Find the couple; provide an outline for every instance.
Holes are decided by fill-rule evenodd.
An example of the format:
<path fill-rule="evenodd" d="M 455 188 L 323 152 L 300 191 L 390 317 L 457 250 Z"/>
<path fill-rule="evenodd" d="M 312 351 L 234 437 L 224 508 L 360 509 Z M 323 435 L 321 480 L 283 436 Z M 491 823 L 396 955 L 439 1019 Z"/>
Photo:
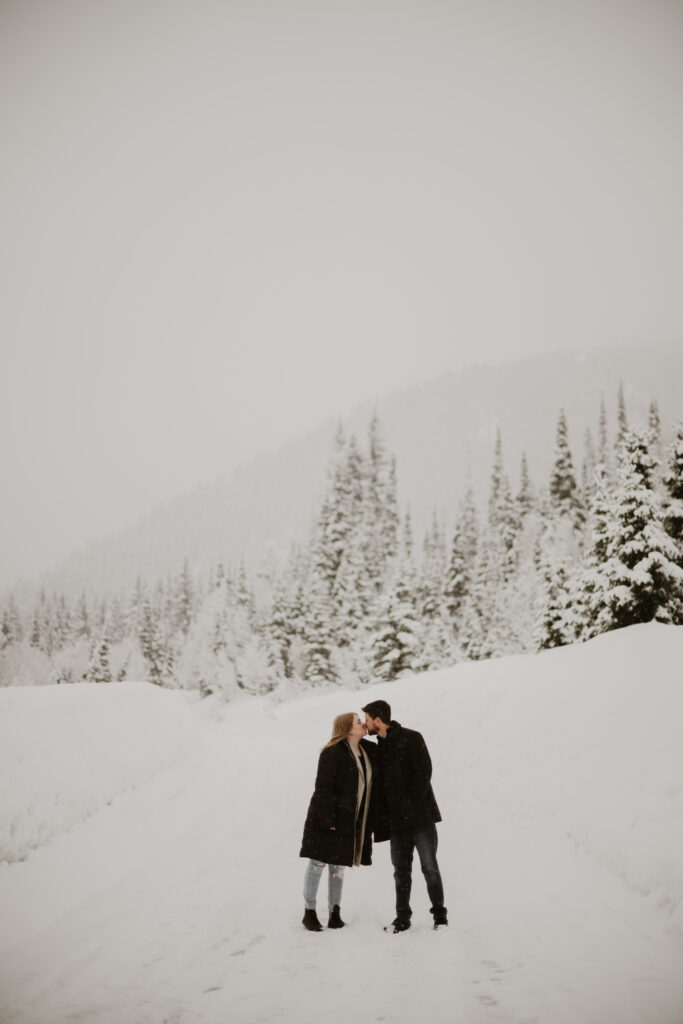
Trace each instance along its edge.
<path fill-rule="evenodd" d="M 431 760 L 422 735 L 391 720 L 390 704 L 378 699 L 364 706 L 365 723 L 354 713 L 341 714 L 334 720 L 332 737 L 320 753 L 314 793 L 307 813 L 300 856 L 309 858 L 304 880 L 304 927 L 311 931 L 323 930 L 316 913 L 316 897 L 323 869 L 328 866 L 329 929 L 345 926 L 340 914 L 344 866 L 371 865 L 372 832 L 377 843 L 389 839 L 396 891 L 396 919 L 384 930 L 396 933 L 410 929 L 412 912 L 410 905 L 413 854 L 416 847 L 428 890 L 435 929 L 448 924 L 442 882 L 436 857 L 437 843 L 436 823 L 442 820 L 431 786 Z M 376 745 L 363 738 L 368 733 L 378 738 Z"/>

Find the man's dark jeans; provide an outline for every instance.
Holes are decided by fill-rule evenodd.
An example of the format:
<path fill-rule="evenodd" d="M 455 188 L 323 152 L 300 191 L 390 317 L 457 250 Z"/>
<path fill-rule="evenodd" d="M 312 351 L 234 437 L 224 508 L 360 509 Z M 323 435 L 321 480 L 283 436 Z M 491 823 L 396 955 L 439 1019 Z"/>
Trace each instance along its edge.
<path fill-rule="evenodd" d="M 414 850 L 417 849 L 431 904 L 430 910 L 434 916 L 445 914 L 443 885 L 436 857 L 438 841 L 436 825 L 431 825 L 418 831 L 392 833 L 390 839 L 391 854 L 396 890 L 396 917 L 409 920 L 411 916 L 410 898 L 412 879 L 412 866 Z"/>

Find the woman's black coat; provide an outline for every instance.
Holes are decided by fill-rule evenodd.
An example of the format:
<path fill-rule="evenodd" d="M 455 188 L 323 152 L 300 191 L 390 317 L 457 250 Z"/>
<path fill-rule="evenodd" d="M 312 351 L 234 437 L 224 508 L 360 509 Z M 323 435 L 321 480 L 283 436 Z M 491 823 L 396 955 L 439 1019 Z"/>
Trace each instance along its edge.
<path fill-rule="evenodd" d="M 310 802 L 304 828 L 300 856 L 329 864 L 353 866 L 355 828 L 358 787 L 358 769 L 356 759 L 347 741 L 343 741 L 325 749 L 320 754 L 314 792 Z M 371 865 L 372 841 L 372 803 L 371 799 L 360 862 L 364 865 Z M 372 765 L 376 750 L 376 745 L 361 738 L 360 742 Z"/>

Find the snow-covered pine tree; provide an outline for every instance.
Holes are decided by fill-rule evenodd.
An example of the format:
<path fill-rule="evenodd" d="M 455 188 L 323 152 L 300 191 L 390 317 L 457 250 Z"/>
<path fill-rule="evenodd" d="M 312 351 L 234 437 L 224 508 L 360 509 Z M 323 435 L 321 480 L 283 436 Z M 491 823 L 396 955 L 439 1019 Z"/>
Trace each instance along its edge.
<path fill-rule="evenodd" d="M 664 492 L 663 478 L 664 468 L 664 455 L 662 441 L 662 434 L 661 421 L 657 401 L 652 399 L 649 406 L 648 417 L 648 428 L 650 435 L 650 450 L 655 463 L 654 478 L 654 485 L 660 492 Z"/>
<path fill-rule="evenodd" d="M 106 624 L 99 627 L 98 634 L 92 639 L 90 658 L 86 674 L 87 681 L 98 683 L 111 683 L 113 679 L 110 663 L 110 643 L 107 631 Z"/>
<path fill-rule="evenodd" d="M 32 619 L 32 622 L 29 639 L 30 645 L 35 648 L 41 648 L 41 617 L 38 609 L 35 609 Z"/>
<path fill-rule="evenodd" d="M 344 504 L 340 506 L 342 527 L 339 560 L 330 593 L 330 607 L 335 640 L 341 647 L 353 645 L 358 630 L 370 611 L 376 596 L 375 575 L 371 570 L 371 565 L 378 564 L 378 553 L 377 532 L 382 528 L 371 521 L 365 485 L 366 465 L 356 443 L 355 437 L 351 437 L 348 447 L 346 464 Z"/>
<path fill-rule="evenodd" d="M 581 524 L 586 516 L 574 473 L 572 457 L 568 441 L 568 433 L 566 417 L 563 409 L 559 409 L 554 457 L 549 484 L 549 496 L 551 507 L 556 514 L 568 517 L 577 527 Z"/>
<path fill-rule="evenodd" d="M 338 675 L 334 660 L 334 642 L 327 612 L 323 585 L 313 586 L 303 637 L 304 677 L 313 687 L 337 681 Z"/>
<path fill-rule="evenodd" d="M 75 639 L 84 638 L 89 639 L 91 633 L 90 614 L 87 598 L 85 592 L 81 592 L 76 609 L 72 619 L 72 634 Z"/>
<path fill-rule="evenodd" d="M 251 588 L 249 584 L 245 563 L 241 558 L 234 593 L 236 604 L 245 611 L 248 619 L 251 619 L 254 609 L 254 596 Z"/>
<path fill-rule="evenodd" d="M 403 522 L 402 535 L 402 542 L 400 552 L 408 561 L 412 558 L 414 546 L 411 513 L 407 507 Z"/>
<path fill-rule="evenodd" d="M 325 584 L 328 593 L 331 593 L 342 556 L 348 525 L 348 507 L 349 503 L 347 465 L 346 439 L 340 422 L 334 441 L 334 449 L 331 465 L 327 470 L 328 480 L 327 489 L 322 499 L 318 516 L 314 562 L 318 576 Z"/>
<path fill-rule="evenodd" d="M 536 504 L 534 490 L 530 477 L 526 454 L 524 451 L 521 458 L 520 477 L 520 485 L 516 500 L 518 513 L 520 520 L 524 518 L 534 510 Z"/>
<path fill-rule="evenodd" d="M 336 644 L 341 648 L 352 646 L 363 631 L 376 601 L 376 594 L 369 589 L 370 584 L 365 569 L 362 544 L 352 540 L 346 546 L 335 582 L 333 594 L 333 633 Z"/>
<path fill-rule="evenodd" d="M 569 561 L 562 553 L 563 544 L 557 544 L 551 528 L 541 542 L 540 568 L 538 574 L 537 601 L 536 606 L 537 612 L 533 630 L 533 642 L 536 650 L 542 650 L 564 645 L 573 641 L 576 635 L 576 625 L 573 619 Z"/>
<path fill-rule="evenodd" d="M 628 429 L 628 425 L 623 386 L 623 382 L 619 382 L 617 401 L 617 431 L 615 441 L 615 447 L 618 457 Z"/>
<path fill-rule="evenodd" d="M 490 488 L 488 512 L 488 543 L 491 550 L 490 563 L 494 562 L 502 568 L 504 581 L 508 579 L 514 571 L 516 564 L 516 558 L 514 547 L 520 526 L 520 520 L 515 501 L 512 496 L 509 481 L 504 469 L 501 432 L 498 427 L 496 438 Z"/>
<path fill-rule="evenodd" d="M 431 527 L 425 533 L 423 544 L 423 559 L 417 589 L 417 611 L 420 620 L 429 619 L 438 615 L 443 607 L 444 599 L 446 555 L 446 548 L 443 530 L 434 510 Z"/>
<path fill-rule="evenodd" d="M 11 644 L 17 644 L 22 641 L 24 634 L 24 629 L 21 615 L 13 594 L 11 595 L 4 610 L 2 621 L 2 646 L 7 646 Z"/>
<path fill-rule="evenodd" d="M 467 595 L 463 606 L 461 626 L 458 636 L 459 646 L 467 660 L 479 660 L 491 656 L 486 646 L 486 629 L 473 595 Z"/>
<path fill-rule="evenodd" d="M 380 679 L 390 681 L 415 669 L 417 653 L 420 645 L 419 633 L 420 629 L 415 610 L 415 595 L 416 583 L 412 566 L 404 559 L 400 559 L 396 568 L 394 582 L 388 589 L 378 615 L 372 643 L 372 661 L 375 672 Z"/>
<path fill-rule="evenodd" d="M 295 634 L 291 620 L 291 613 L 287 599 L 285 586 L 282 580 L 276 580 L 273 590 L 271 602 L 271 609 L 266 631 L 266 644 L 269 666 L 277 677 L 286 678 L 291 678 L 293 674 L 293 667 L 291 651 Z"/>
<path fill-rule="evenodd" d="M 597 592 L 601 599 L 597 608 L 596 626 L 598 632 L 655 619 L 666 622 L 674 621 L 679 601 L 683 600 L 683 571 L 677 563 L 678 551 L 675 543 L 664 528 L 664 513 L 660 496 L 653 487 L 654 462 L 649 449 L 649 435 L 645 430 L 633 429 L 624 434 L 618 478 L 607 544 L 607 557 L 600 570 L 602 585 Z"/>
<path fill-rule="evenodd" d="M 167 658 L 164 650 L 158 612 L 153 606 L 149 598 L 145 596 L 140 613 L 140 624 L 138 638 L 141 652 L 145 662 L 149 681 L 157 685 L 163 685 L 164 675 L 167 668 Z"/>
<path fill-rule="evenodd" d="M 666 470 L 663 481 L 666 491 L 664 502 L 664 527 L 676 546 L 677 553 L 676 564 L 683 569 L 683 419 L 674 426 L 673 439 L 669 450 Z M 683 624 L 683 599 L 674 609 L 674 621 L 678 624 Z"/>
<path fill-rule="evenodd" d="M 109 605 L 109 614 L 108 623 L 109 635 L 112 643 L 118 643 L 122 641 L 126 635 L 126 618 L 121 598 L 115 593 Z"/>
<path fill-rule="evenodd" d="M 185 638 L 188 634 L 194 617 L 195 589 L 190 570 L 188 559 L 185 559 L 180 573 L 177 579 L 173 581 L 169 591 L 172 596 L 172 628 L 181 632 Z"/>
<path fill-rule="evenodd" d="M 615 517 L 614 508 L 614 499 L 605 463 L 599 462 L 596 468 L 594 485 L 588 520 L 588 534 L 589 538 L 583 566 L 580 573 L 575 596 L 577 611 L 577 638 L 587 639 L 600 632 L 597 622 L 600 610 L 606 602 L 607 581 L 603 570 L 608 554 L 612 523 Z"/>
<path fill-rule="evenodd" d="M 601 394 L 600 410 L 598 428 L 598 440 L 597 463 L 602 465 L 610 479 L 612 470 L 608 433 L 608 420 L 604 397 L 604 394 Z"/>
<path fill-rule="evenodd" d="M 398 552 L 398 528 L 399 518 L 396 500 L 395 460 L 388 455 L 382 437 L 378 418 L 375 413 L 370 421 L 368 432 L 368 454 L 365 466 L 364 491 L 364 525 L 363 552 L 370 588 L 377 596 L 385 586 L 388 571 Z"/>
<path fill-rule="evenodd" d="M 459 626 L 465 601 L 471 589 L 477 556 L 478 534 L 477 512 L 473 492 L 469 487 L 461 504 L 455 528 L 444 590 L 445 606 L 454 628 Z"/>
<path fill-rule="evenodd" d="M 595 483 L 595 475 L 597 460 L 592 435 L 590 428 L 586 428 L 584 436 L 584 456 L 582 464 L 581 486 L 582 498 L 582 504 L 585 509 L 589 508 L 594 491 Z"/>
<path fill-rule="evenodd" d="M 515 586 L 511 574 L 509 556 L 502 546 L 498 537 L 489 527 L 483 531 L 479 539 L 476 563 L 471 588 L 463 610 L 463 620 L 458 639 L 465 656 L 472 659 L 479 659 L 505 655 L 515 650 L 516 636 L 509 600 L 509 587 Z"/>
<path fill-rule="evenodd" d="M 648 428 L 655 444 L 661 442 L 661 421 L 657 401 L 652 399 L 649 406 L 648 417 Z"/>

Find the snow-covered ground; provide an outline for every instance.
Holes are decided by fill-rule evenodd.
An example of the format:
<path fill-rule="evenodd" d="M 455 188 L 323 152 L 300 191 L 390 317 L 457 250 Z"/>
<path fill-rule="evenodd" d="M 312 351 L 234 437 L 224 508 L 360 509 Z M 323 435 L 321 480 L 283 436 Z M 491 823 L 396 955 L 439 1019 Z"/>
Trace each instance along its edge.
<path fill-rule="evenodd" d="M 0 690 L 0 839 L 7 862 L 0 864 L 0 1021 L 4 1024 L 264 1024 L 268 1022 L 461 1022 L 465 1024 L 677 1024 L 683 1023 L 683 628 L 651 624 L 604 635 L 586 644 L 545 653 L 461 666 L 355 692 L 337 690 L 292 700 L 248 699 L 224 707 L 139 683 Z M 451 923 L 448 931 L 432 932 L 424 883 L 415 865 L 412 931 L 394 937 L 381 931 L 393 914 L 393 884 L 387 843 L 376 847 L 373 867 L 347 871 L 342 909 L 349 928 L 312 935 L 302 928 L 300 836 L 320 746 L 327 740 L 333 716 L 380 696 L 391 701 L 396 719 L 423 732 L 434 761 L 434 788 L 443 813 L 439 853 Z"/>

